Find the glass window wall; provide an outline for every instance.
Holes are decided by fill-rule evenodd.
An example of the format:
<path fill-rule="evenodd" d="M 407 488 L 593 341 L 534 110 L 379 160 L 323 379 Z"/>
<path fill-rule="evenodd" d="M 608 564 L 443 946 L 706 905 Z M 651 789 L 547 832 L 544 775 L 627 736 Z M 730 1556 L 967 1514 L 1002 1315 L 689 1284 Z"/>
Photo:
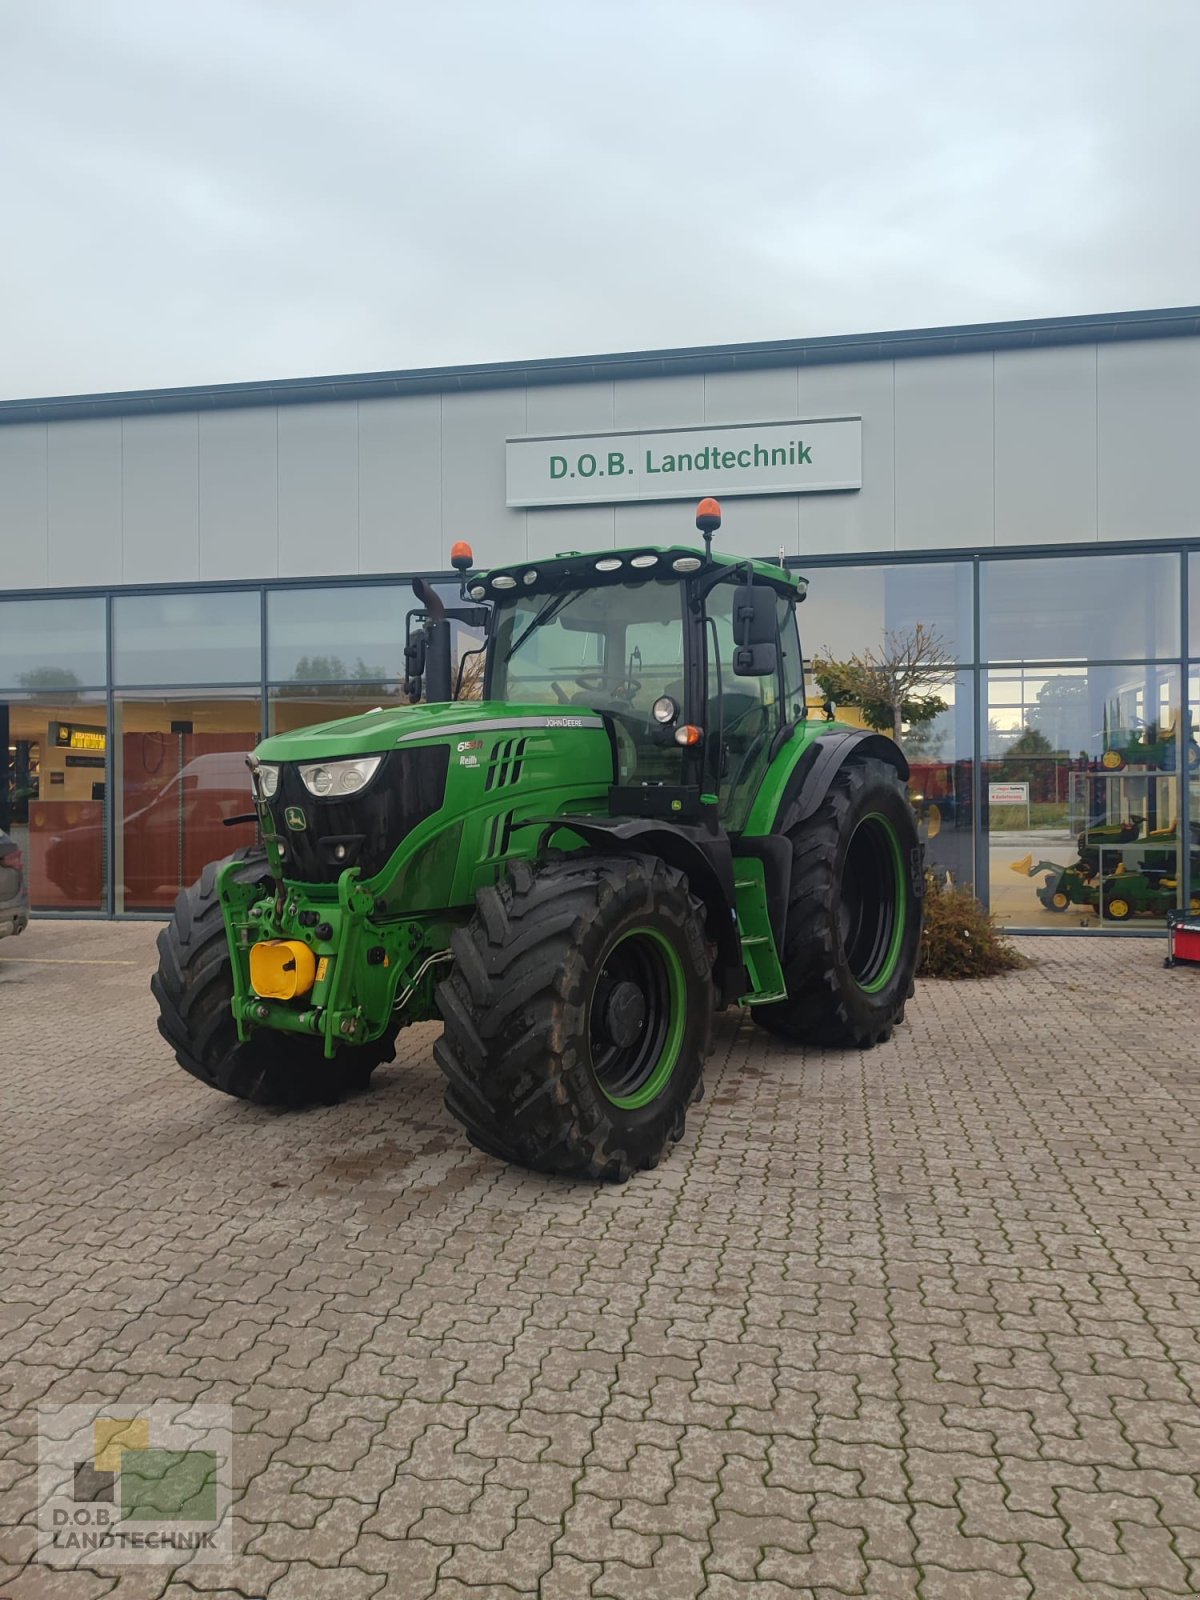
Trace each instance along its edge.
<path fill-rule="evenodd" d="M 105 602 L 103 597 L 27 599 L 0 602 L 0 688 L 34 692 L 65 691 L 91 687 L 103 687 L 107 680 Z"/>
<path fill-rule="evenodd" d="M 267 598 L 267 677 L 276 684 L 396 681 L 402 678 L 406 612 L 420 607 L 409 585 L 357 585 L 270 591 Z"/>
<path fill-rule="evenodd" d="M 113 602 L 113 682 L 120 687 L 259 683 L 262 671 L 260 640 L 260 596 L 257 590 L 213 592 L 190 592 L 116 597 Z"/>
<path fill-rule="evenodd" d="M 1010 928 L 1106 931 L 1160 927 L 1165 910 L 1200 891 L 1200 552 L 1107 552 L 1065 556 L 806 565 L 811 594 L 798 613 L 805 652 L 845 659 L 923 624 L 941 639 L 953 662 L 925 687 L 944 703 L 935 716 L 903 721 L 898 736 L 911 764 L 913 801 L 931 868 L 976 887 Z M 258 739 L 260 718 L 276 733 L 407 701 L 402 689 L 405 616 L 420 605 L 406 579 L 385 583 L 181 592 L 0 600 L 0 826 L 16 835 L 27 859 L 34 908 L 55 913 L 165 912 L 181 884 L 242 841 L 221 819 L 248 809 L 244 756 Z M 464 661 L 464 696 L 479 692 L 478 632 L 454 624 L 454 661 Z M 447 605 L 462 605 L 456 582 L 436 585 Z M 114 688 L 106 694 L 110 607 Z M 863 722 L 863 712 L 841 703 L 839 719 Z M 1178 584 L 1187 570 L 1186 619 Z M 977 602 L 982 638 L 973 636 Z"/>
<path fill-rule="evenodd" d="M 363 714 L 378 706 L 392 707 L 409 704 L 407 697 L 398 694 L 395 683 L 362 682 L 273 686 L 269 691 L 268 712 L 268 730 L 272 735 Z"/>
<path fill-rule="evenodd" d="M 980 660 L 993 662 L 1030 660 L 1039 662 L 1179 658 L 1179 555 L 1170 552 L 1127 555 L 1082 555 L 1068 557 L 986 560 L 980 563 Z"/>
<path fill-rule="evenodd" d="M 60 691 L 56 694 L 29 694 L 0 699 L 0 749 L 4 757 L 0 788 L 0 827 L 15 839 L 24 855 L 32 909 L 39 911 L 99 912 L 105 908 L 106 770 L 108 752 L 107 711 L 104 693 Z"/>
<path fill-rule="evenodd" d="M 910 764 L 909 795 L 918 819 L 918 831 L 925 849 L 926 865 L 938 878 L 972 886 L 977 882 L 974 851 L 974 680 L 971 672 L 959 672 L 948 682 L 942 682 L 936 691 L 945 708 L 929 721 L 904 724 L 900 741 Z"/>
<path fill-rule="evenodd" d="M 250 779 L 244 758 L 260 740 L 260 699 L 257 692 L 229 696 L 203 690 L 115 699 L 114 707 L 113 780 L 117 803 L 114 846 L 115 909 L 118 913 L 168 911 L 180 889 L 193 882 L 208 863 L 255 839 L 254 826 L 224 827 L 224 819 L 252 810 Z"/>
<path fill-rule="evenodd" d="M 1180 683 L 1175 666 L 1149 664 L 1119 666 L 998 668 L 986 674 L 987 747 L 982 765 L 983 818 L 987 836 L 991 907 L 1001 922 L 1016 927 L 1158 926 L 1181 898 Z"/>
<path fill-rule="evenodd" d="M 957 663 L 974 660 L 972 610 L 972 563 L 961 561 L 952 563 L 878 564 L 830 567 L 800 565 L 809 580 L 808 596 L 797 612 L 805 654 L 843 659 L 866 648 L 878 648 L 887 633 L 908 633 L 919 623 L 934 632 Z"/>
<path fill-rule="evenodd" d="M 1200 915 L 1200 662 L 1192 662 L 1188 670 L 1188 699 L 1190 715 L 1186 733 L 1185 754 L 1188 782 L 1186 846 L 1188 854 L 1189 909 Z M 1192 634 L 1193 645 L 1200 640 L 1200 626 Z"/>

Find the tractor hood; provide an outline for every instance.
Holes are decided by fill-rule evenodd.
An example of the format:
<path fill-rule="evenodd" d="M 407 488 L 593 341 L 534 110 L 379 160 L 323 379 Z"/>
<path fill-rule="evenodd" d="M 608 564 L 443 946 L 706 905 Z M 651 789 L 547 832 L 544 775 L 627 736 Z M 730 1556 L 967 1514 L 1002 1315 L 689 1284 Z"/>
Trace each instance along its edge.
<path fill-rule="evenodd" d="M 571 729 L 603 727 L 603 718 L 584 708 L 493 702 L 463 701 L 449 703 L 380 709 L 270 737 L 258 746 L 254 755 L 263 762 L 326 761 L 381 753 L 395 748 L 453 739 L 467 739 L 474 735 L 506 729 Z"/>

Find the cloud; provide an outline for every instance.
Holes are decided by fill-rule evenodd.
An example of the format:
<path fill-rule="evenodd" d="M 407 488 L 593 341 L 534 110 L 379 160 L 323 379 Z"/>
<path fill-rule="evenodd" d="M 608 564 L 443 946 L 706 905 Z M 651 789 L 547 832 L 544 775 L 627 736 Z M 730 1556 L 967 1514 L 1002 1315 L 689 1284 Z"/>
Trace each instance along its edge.
<path fill-rule="evenodd" d="M 0 263 L 7 326 L 0 383 L 5 396 L 412 366 L 1179 304 L 1194 301 L 1200 222 L 1191 203 L 1200 121 L 1192 80 L 1200 13 L 1190 2 L 1011 4 L 851 1 L 839 7 L 757 0 L 634 0 L 422 4 L 359 0 L 212 0 L 192 8 L 145 0 L 42 0 L 6 10 L 0 80 L 0 209 L 9 243 Z"/>

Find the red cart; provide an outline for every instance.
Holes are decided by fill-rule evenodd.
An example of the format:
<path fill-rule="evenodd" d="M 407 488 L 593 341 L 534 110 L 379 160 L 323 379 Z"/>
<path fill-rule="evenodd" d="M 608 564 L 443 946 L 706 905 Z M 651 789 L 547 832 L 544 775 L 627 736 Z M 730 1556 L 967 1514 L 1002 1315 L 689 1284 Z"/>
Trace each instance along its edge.
<path fill-rule="evenodd" d="M 1166 916 L 1169 953 L 1165 959 L 1164 966 L 1171 967 L 1182 964 L 1200 965 L 1200 914 L 1176 910 L 1168 912 Z"/>

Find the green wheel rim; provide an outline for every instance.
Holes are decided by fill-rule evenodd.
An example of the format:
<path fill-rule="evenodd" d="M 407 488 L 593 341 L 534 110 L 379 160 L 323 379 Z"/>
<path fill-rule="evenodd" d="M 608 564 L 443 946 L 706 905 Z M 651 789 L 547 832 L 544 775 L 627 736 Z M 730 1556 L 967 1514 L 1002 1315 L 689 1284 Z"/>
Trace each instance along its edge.
<path fill-rule="evenodd" d="M 604 1097 L 621 1109 L 634 1111 L 655 1101 L 669 1081 L 679 1061 L 686 1022 L 686 984 L 682 961 L 670 940 L 658 930 L 641 926 L 622 935 L 604 956 L 589 1005 L 588 1030 L 593 1073 Z"/>
<path fill-rule="evenodd" d="M 865 994 L 883 991 L 895 975 L 904 945 L 908 892 L 900 843 L 893 824 L 881 813 L 870 813 L 859 820 L 847 847 L 839 910 L 843 946 L 853 977 Z"/>

